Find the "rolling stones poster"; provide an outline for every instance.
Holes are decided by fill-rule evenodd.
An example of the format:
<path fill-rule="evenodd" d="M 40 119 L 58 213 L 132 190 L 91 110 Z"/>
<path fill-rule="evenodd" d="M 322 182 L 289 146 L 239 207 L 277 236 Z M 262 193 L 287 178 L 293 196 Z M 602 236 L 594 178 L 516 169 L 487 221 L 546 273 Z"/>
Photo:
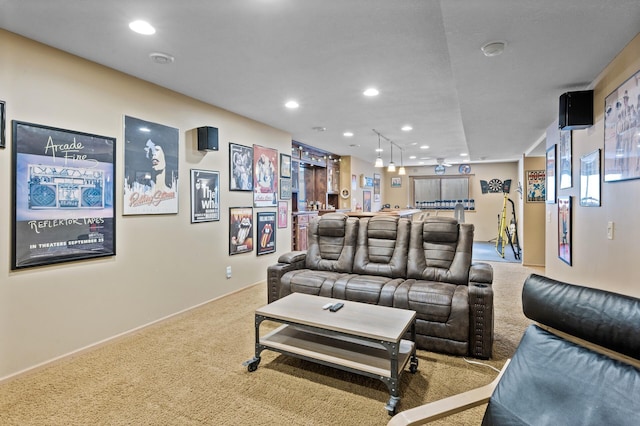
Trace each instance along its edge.
<path fill-rule="evenodd" d="M 13 121 L 13 236 L 12 269 L 22 268 L 104 256 L 115 255 L 114 179 L 115 159 L 115 138 L 95 135 L 17 121 Z"/>
<path fill-rule="evenodd" d="M 130 117 L 125 115 L 124 184 L 124 207 L 123 214 L 127 215 L 148 214 L 167 214 L 178 213 L 178 155 L 179 133 L 178 129 Z"/>
<path fill-rule="evenodd" d="M 229 254 L 232 255 L 249 252 L 253 251 L 253 208 L 249 207 L 231 207 L 229 214 L 229 231 L 230 237 L 229 244 Z"/>
<path fill-rule="evenodd" d="M 276 212 L 257 212 L 257 225 L 256 238 L 258 243 L 257 246 L 257 256 L 275 252 L 276 248 L 275 230 L 276 226 Z"/>
<path fill-rule="evenodd" d="M 253 145 L 253 152 L 254 176 L 254 186 L 253 190 L 254 200 L 254 207 L 277 207 L 278 178 L 278 154 L 277 150 L 263 147 L 258 145 Z"/>
<path fill-rule="evenodd" d="M 219 173 L 215 171 L 211 171 L 192 169 L 191 172 L 191 223 L 216 221 L 220 220 L 219 189 Z"/>

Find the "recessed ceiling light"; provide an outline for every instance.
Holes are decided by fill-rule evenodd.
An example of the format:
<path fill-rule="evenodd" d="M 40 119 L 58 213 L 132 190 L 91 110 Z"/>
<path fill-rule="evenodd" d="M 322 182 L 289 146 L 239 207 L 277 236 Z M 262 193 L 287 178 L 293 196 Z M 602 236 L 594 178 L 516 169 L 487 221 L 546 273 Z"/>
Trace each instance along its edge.
<path fill-rule="evenodd" d="M 431 159 L 431 157 L 420 157 L 421 160 L 427 160 Z"/>
<path fill-rule="evenodd" d="M 151 60 L 155 63 L 160 64 L 168 64 L 173 63 L 175 59 L 173 56 L 167 54 L 156 52 L 152 52 L 149 56 Z"/>
<path fill-rule="evenodd" d="M 285 103 L 285 107 L 291 109 L 295 109 L 299 107 L 299 106 L 298 102 L 291 100 Z"/>
<path fill-rule="evenodd" d="M 419 165 L 424 165 L 425 164 L 422 160 L 421 162 L 420 160 Z"/>
<path fill-rule="evenodd" d="M 415 159 L 418 158 L 414 155 L 412 155 L 408 158 L 411 159 Z"/>
<path fill-rule="evenodd" d="M 402 127 L 401 130 L 407 132 L 413 130 L 412 126 L 408 125 L 406 125 Z"/>
<path fill-rule="evenodd" d="M 466 153 L 461 153 L 460 156 L 465 157 L 469 154 Z"/>
<path fill-rule="evenodd" d="M 429 146 L 427 145 L 424 145 L 420 146 L 420 149 L 429 149 Z"/>
<path fill-rule="evenodd" d="M 378 152 L 382 152 L 385 151 L 381 148 L 376 148 L 375 151 Z"/>
<path fill-rule="evenodd" d="M 362 93 L 366 96 L 371 97 L 376 96 L 380 93 L 379 92 L 376 88 L 368 88 Z"/>
<path fill-rule="evenodd" d="M 140 34 L 146 35 L 150 35 L 155 34 L 156 30 L 152 25 L 147 22 L 143 20 L 137 20 L 129 23 L 129 28 L 133 31 Z"/>
<path fill-rule="evenodd" d="M 503 41 L 493 41 L 487 43 L 481 47 L 483 54 L 488 57 L 498 56 L 498 55 L 502 54 L 507 43 Z"/>
<path fill-rule="evenodd" d="M 344 132 L 343 135 L 346 137 L 350 137 L 354 136 L 354 133 L 352 132 L 346 131 L 348 132 Z"/>

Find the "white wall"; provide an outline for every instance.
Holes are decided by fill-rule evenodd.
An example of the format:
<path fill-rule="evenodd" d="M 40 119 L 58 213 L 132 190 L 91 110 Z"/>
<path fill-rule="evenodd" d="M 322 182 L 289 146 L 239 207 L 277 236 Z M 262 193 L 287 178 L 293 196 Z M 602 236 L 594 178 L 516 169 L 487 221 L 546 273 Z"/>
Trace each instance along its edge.
<path fill-rule="evenodd" d="M 251 206 L 251 192 L 229 192 L 228 145 L 229 141 L 249 146 L 255 143 L 290 153 L 291 139 L 289 134 L 70 55 L 0 30 L 0 99 L 6 101 L 8 147 L 0 152 L 0 221 L 3 225 L 0 238 L 0 378 L 7 376 L 265 279 L 267 266 L 276 262 L 278 255 L 290 249 L 290 229 L 277 229 L 277 253 L 258 257 L 254 253 L 228 256 L 228 208 L 232 206 Z M 13 119 L 117 138 L 116 185 L 116 256 L 15 271 L 10 270 L 11 248 L 11 180 L 12 172 L 11 123 Z M 122 216 L 123 130 L 124 114 L 180 129 L 179 175 L 179 211 L 178 215 Z M 191 168 L 221 171 L 221 220 L 217 222 L 190 224 L 189 172 Z M 205 125 L 219 127 L 220 152 L 198 152 L 192 129 Z M 233 277 L 225 280 L 225 268 L 232 265 Z"/>
<path fill-rule="evenodd" d="M 640 34 L 635 37 L 594 82 L 594 125 L 587 129 L 572 131 L 572 188 L 556 191 L 559 196 L 572 195 L 572 214 L 573 248 L 571 267 L 557 258 L 558 225 L 557 216 L 557 204 L 546 204 L 546 273 L 553 278 L 630 295 L 640 298 L 640 270 L 637 266 L 639 256 L 640 224 L 638 219 L 640 210 L 640 180 L 633 180 L 601 184 L 601 207 L 580 207 L 579 202 L 579 181 L 580 157 L 598 148 L 604 150 L 604 99 L 621 84 L 640 70 Z M 552 123 L 547 131 L 547 148 L 558 143 L 557 123 Z M 607 224 L 610 220 L 615 223 L 614 240 L 607 239 Z"/>

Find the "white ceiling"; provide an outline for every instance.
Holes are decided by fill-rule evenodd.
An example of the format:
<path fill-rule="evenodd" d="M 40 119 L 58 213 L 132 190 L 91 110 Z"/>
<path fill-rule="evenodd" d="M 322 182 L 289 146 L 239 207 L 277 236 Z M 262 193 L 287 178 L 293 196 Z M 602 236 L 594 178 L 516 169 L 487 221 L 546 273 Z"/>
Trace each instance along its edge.
<path fill-rule="evenodd" d="M 159 0 L 0 0 L 0 27 L 286 131 L 295 140 L 342 155 L 352 155 L 374 162 L 378 140 L 373 128 L 402 147 L 404 165 L 434 164 L 439 157 L 453 163 L 462 161 L 461 153 L 467 152 L 471 161 L 508 161 L 545 152 L 543 147 L 531 151 L 557 116 L 559 95 L 567 91 L 585 89 L 640 30 L 640 2 L 636 0 Z M 495 39 L 508 42 L 504 54 L 490 58 L 483 56 L 480 46 Z M 128 30 L 129 21 L 145 19 L 158 29 L 154 36 L 143 36 Z M 175 63 L 159 65 L 148 58 L 153 51 L 175 56 Z M 369 86 L 378 87 L 380 96 L 366 99 L 361 93 Z M 282 105 L 291 98 L 300 102 L 300 109 L 288 110 Z M 389 160 L 389 142 L 382 141 L 385 163 Z M 399 130 L 406 123 L 414 127 L 410 133 Z M 394 162 L 400 161 L 398 149 L 394 148 Z M 343 137 L 344 131 L 353 131 L 354 137 Z M 233 141 L 248 144 L 261 141 Z M 327 128 L 320 133 L 314 127 Z M 218 126 L 214 121 L 203 125 Z"/>

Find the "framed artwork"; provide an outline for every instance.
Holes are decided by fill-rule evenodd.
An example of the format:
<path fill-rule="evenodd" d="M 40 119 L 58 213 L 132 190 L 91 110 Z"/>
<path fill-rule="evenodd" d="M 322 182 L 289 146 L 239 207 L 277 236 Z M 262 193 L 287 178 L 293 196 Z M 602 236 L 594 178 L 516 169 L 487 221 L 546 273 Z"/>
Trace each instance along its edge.
<path fill-rule="evenodd" d="M 231 191 L 253 191 L 253 148 L 229 142 L 229 168 L 230 172 L 229 189 Z"/>
<path fill-rule="evenodd" d="M 5 131 L 6 114 L 5 109 L 6 111 L 6 106 L 5 102 L 0 100 L 0 148 L 5 148 L 6 144 Z"/>
<path fill-rule="evenodd" d="M 291 156 L 286 154 L 280 154 L 280 174 L 281 178 L 291 178 Z"/>
<path fill-rule="evenodd" d="M 256 253 L 258 256 L 276 252 L 276 217 L 277 213 L 275 211 L 271 212 L 257 212 L 257 223 L 256 238 L 258 242 Z"/>
<path fill-rule="evenodd" d="M 555 179 L 556 173 L 556 164 L 555 160 L 556 144 L 548 148 L 546 152 L 546 174 L 545 176 L 546 180 L 545 191 L 546 195 L 545 196 L 546 203 L 555 204 L 556 200 L 556 183 Z"/>
<path fill-rule="evenodd" d="M 563 196 L 558 198 L 558 256 L 561 260 L 569 265 L 572 265 L 571 252 L 571 239 L 572 235 L 571 228 L 571 196 Z"/>
<path fill-rule="evenodd" d="M 179 129 L 131 117 L 125 115 L 124 122 L 124 134 L 125 138 L 124 157 L 124 215 L 155 214 L 173 214 L 178 213 L 178 165 Z"/>
<path fill-rule="evenodd" d="M 402 182 L 402 178 L 400 177 L 391 177 L 391 187 L 393 188 L 397 188 L 401 187 Z"/>
<path fill-rule="evenodd" d="M 560 166 L 559 179 L 559 185 L 560 189 L 572 188 L 572 147 L 571 130 L 566 131 L 560 131 L 559 154 L 558 152 Z"/>
<path fill-rule="evenodd" d="M 253 207 L 231 207 L 229 210 L 229 254 L 234 255 L 253 251 Z"/>
<path fill-rule="evenodd" d="M 278 204 L 278 228 L 287 228 L 288 226 L 288 203 L 285 201 L 279 201 Z"/>
<path fill-rule="evenodd" d="M 191 169 L 191 223 L 218 221 L 220 220 L 219 183 L 219 172 L 203 170 Z"/>
<path fill-rule="evenodd" d="M 380 202 L 380 197 L 381 191 L 380 193 L 381 178 L 380 174 L 376 173 L 375 172 L 373 178 L 374 202 Z"/>
<path fill-rule="evenodd" d="M 357 176 L 354 174 L 352 174 L 351 177 L 351 190 L 354 191 L 357 189 Z"/>
<path fill-rule="evenodd" d="M 638 71 L 605 98 L 604 137 L 604 181 L 609 182 L 640 178 L 640 120 L 636 119 L 640 105 L 640 71 Z"/>
<path fill-rule="evenodd" d="M 280 199 L 285 200 L 290 200 L 292 196 L 291 181 L 291 179 L 280 179 Z"/>
<path fill-rule="evenodd" d="M 527 179 L 526 186 L 526 202 L 545 202 L 546 197 L 545 188 L 545 170 L 530 170 L 526 172 Z"/>
<path fill-rule="evenodd" d="M 363 191 L 363 212 L 371 212 L 372 203 L 370 202 L 372 201 L 371 194 L 372 196 L 371 191 L 365 191 L 367 190 Z"/>
<path fill-rule="evenodd" d="M 596 150 L 581 157 L 580 168 L 580 206 L 587 207 L 599 207 L 601 203 L 600 193 L 601 189 L 600 182 L 600 150 L 596 148 Z"/>
<path fill-rule="evenodd" d="M 299 189 L 299 180 L 300 162 L 295 160 L 292 160 L 291 167 L 291 186 L 292 192 L 297 192 Z"/>
<path fill-rule="evenodd" d="M 278 152 L 274 149 L 264 147 L 257 145 L 253 145 L 254 184 L 253 189 L 254 207 L 276 207 L 278 195 Z"/>
<path fill-rule="evenodd" d="M 108 137 L 17 121 L 13 121 L 13 164 L 12 187 L 13 191 L 12 256 L 11 269 L 16 269 L 91 258 L 115 255 L 115 180 L 116 138 Z"/>

